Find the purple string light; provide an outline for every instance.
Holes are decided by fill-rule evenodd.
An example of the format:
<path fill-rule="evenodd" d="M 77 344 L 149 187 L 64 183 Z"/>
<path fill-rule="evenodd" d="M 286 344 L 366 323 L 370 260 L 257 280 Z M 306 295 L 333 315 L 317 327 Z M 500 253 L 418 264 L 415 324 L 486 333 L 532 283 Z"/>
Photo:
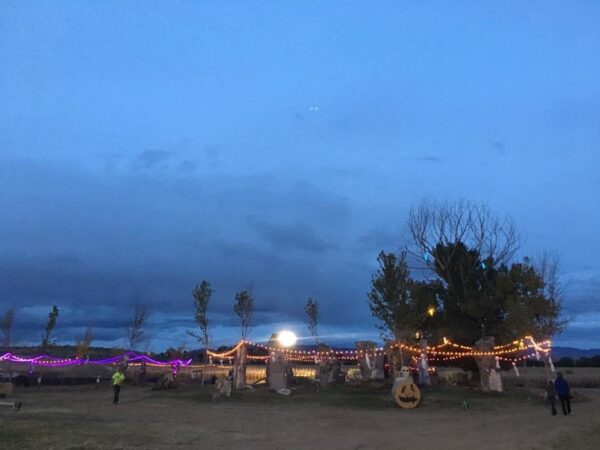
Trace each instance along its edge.
<path fill-rule="evenodd" d="M 45 367 L 62 367 L 76 365 L 83 365 L 87 364 L 98 365 L 109 365 L 119 363 L 127 356 L 129 362 L 143 362 L 158 366 L 169 366 L 173 367 L 180 366 L 186 367 L 190 365 L 192 360 L 185 360 L 177 359 L 169 361 L 159 361 L 151 358 L 145 355 L 140 355 L 132 352 L 128 352 L 122 355 L 98 360 L 92 360 L 85 358 L 74 358 L 62 359 L 46 355 L 41 355 L 33 357 L 21 357 L 8 353 L 0 356 L 0 361 L 6 361 L 16 363 L 27 363 L 33 365 Z"/>

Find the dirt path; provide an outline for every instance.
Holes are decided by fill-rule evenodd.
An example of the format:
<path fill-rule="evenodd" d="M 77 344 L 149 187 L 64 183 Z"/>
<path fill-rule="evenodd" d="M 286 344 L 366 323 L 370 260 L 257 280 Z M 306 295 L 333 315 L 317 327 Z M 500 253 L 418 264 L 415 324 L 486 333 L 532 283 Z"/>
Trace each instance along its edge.
<path fill-rule="evenodd" d="M 553 416 L 539 404 L 496 405 L 492 408 L 473 408 L 465 412 L 459 407 L 424 407 L 413 410 L 345 408 L 314 404 L 297 404 L 292 397 L 279 404 L 262 403 L 199 402 L 180 392 L 175 395 L 126 386 L 121 406 L 110 405 L 110 390 L 89 388 L 24 390 L 18 394 L 25 404 L 22 411 L 14 413 L 7 408 L 0 410 L 0 448 L 37 449 L 94 448 L 130 448 L 153 449 L 189 448 L 292 449 L 395 449 L 412 448 L 435 449 L 501 449 L 596 448 L 600 439 L 600 391 L 586 390 L 584 396 L 588 401 L 576 403 L 571 417 Z"/>

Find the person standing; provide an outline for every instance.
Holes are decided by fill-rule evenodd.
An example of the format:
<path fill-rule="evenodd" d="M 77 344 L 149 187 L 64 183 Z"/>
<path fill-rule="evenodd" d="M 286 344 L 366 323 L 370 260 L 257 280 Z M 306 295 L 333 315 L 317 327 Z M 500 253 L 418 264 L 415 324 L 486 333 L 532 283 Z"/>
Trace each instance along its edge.
<path fill-rule="evenodd" d="M 557 377 L 554 383 L 555 391 L 558 396 L 560 401 L 563 414 L 567 415 L 571 413 L 571 409 L 570 400 L 571 399 L 570 392 L 570 388 L 568 382 L 564 378 L 562 373 L 558 371 Z"/>
<path fill-rule="evenodd" d="M 546 401 L 550 404 L 551 408 L 551 413 L 553 416 L 557 414 L 556 405 L 556 392 L 553 380 L 549 379 L 547 384 L 546 387 Z"/>
<path fill-rule="evenodd" d="M 125 375 L 123 373 L 122 369 L 119 367 L 112 377 L 112 383 L 114 394 L 113 400 L 113 404 L 118 405 L 119 403 L 119 397 L 121 386 L 121 385 L 125 379 Z"/>

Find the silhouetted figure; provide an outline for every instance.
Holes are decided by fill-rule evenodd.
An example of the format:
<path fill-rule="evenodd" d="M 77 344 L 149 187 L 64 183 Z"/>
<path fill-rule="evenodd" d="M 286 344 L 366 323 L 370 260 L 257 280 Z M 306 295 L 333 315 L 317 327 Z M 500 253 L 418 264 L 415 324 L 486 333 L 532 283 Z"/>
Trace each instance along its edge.
<path fill-rule="evenodd" d="M 548 380 L 548 382 L 546 386 L 546 401 L 550 404 L 551 408 L 551 412 L 552 416 L 557 414 L 556 405 L 556 392 L 555 388 L 554 383 L 552 380 Z"/>
<path fill-rule="evenodd" d="M 570 400 L 571 399 L 570 392 L 570 388 L 568 383 L 563 377 L 563 373 L 559 372 L 555 381 L 554 384 L 555 389 L 561 403 L 561 407 L 564 415 L 567 415 L 571 413 L 571 409 Z"/>

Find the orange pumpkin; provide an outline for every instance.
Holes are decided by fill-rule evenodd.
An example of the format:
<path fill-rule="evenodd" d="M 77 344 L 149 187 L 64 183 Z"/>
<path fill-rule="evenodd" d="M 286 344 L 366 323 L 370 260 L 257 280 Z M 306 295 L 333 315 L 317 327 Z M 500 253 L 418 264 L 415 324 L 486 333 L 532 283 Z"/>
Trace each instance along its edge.
<path fill-rule="evenodd" d="M 418 406 L 421 400 L 421 394 L 420 390 L 413 381 L 409 379 L 399 384 L 395 389 L 393 393 L 393 397 L 396 402 L 400 407 L 409 409 Z"/>

